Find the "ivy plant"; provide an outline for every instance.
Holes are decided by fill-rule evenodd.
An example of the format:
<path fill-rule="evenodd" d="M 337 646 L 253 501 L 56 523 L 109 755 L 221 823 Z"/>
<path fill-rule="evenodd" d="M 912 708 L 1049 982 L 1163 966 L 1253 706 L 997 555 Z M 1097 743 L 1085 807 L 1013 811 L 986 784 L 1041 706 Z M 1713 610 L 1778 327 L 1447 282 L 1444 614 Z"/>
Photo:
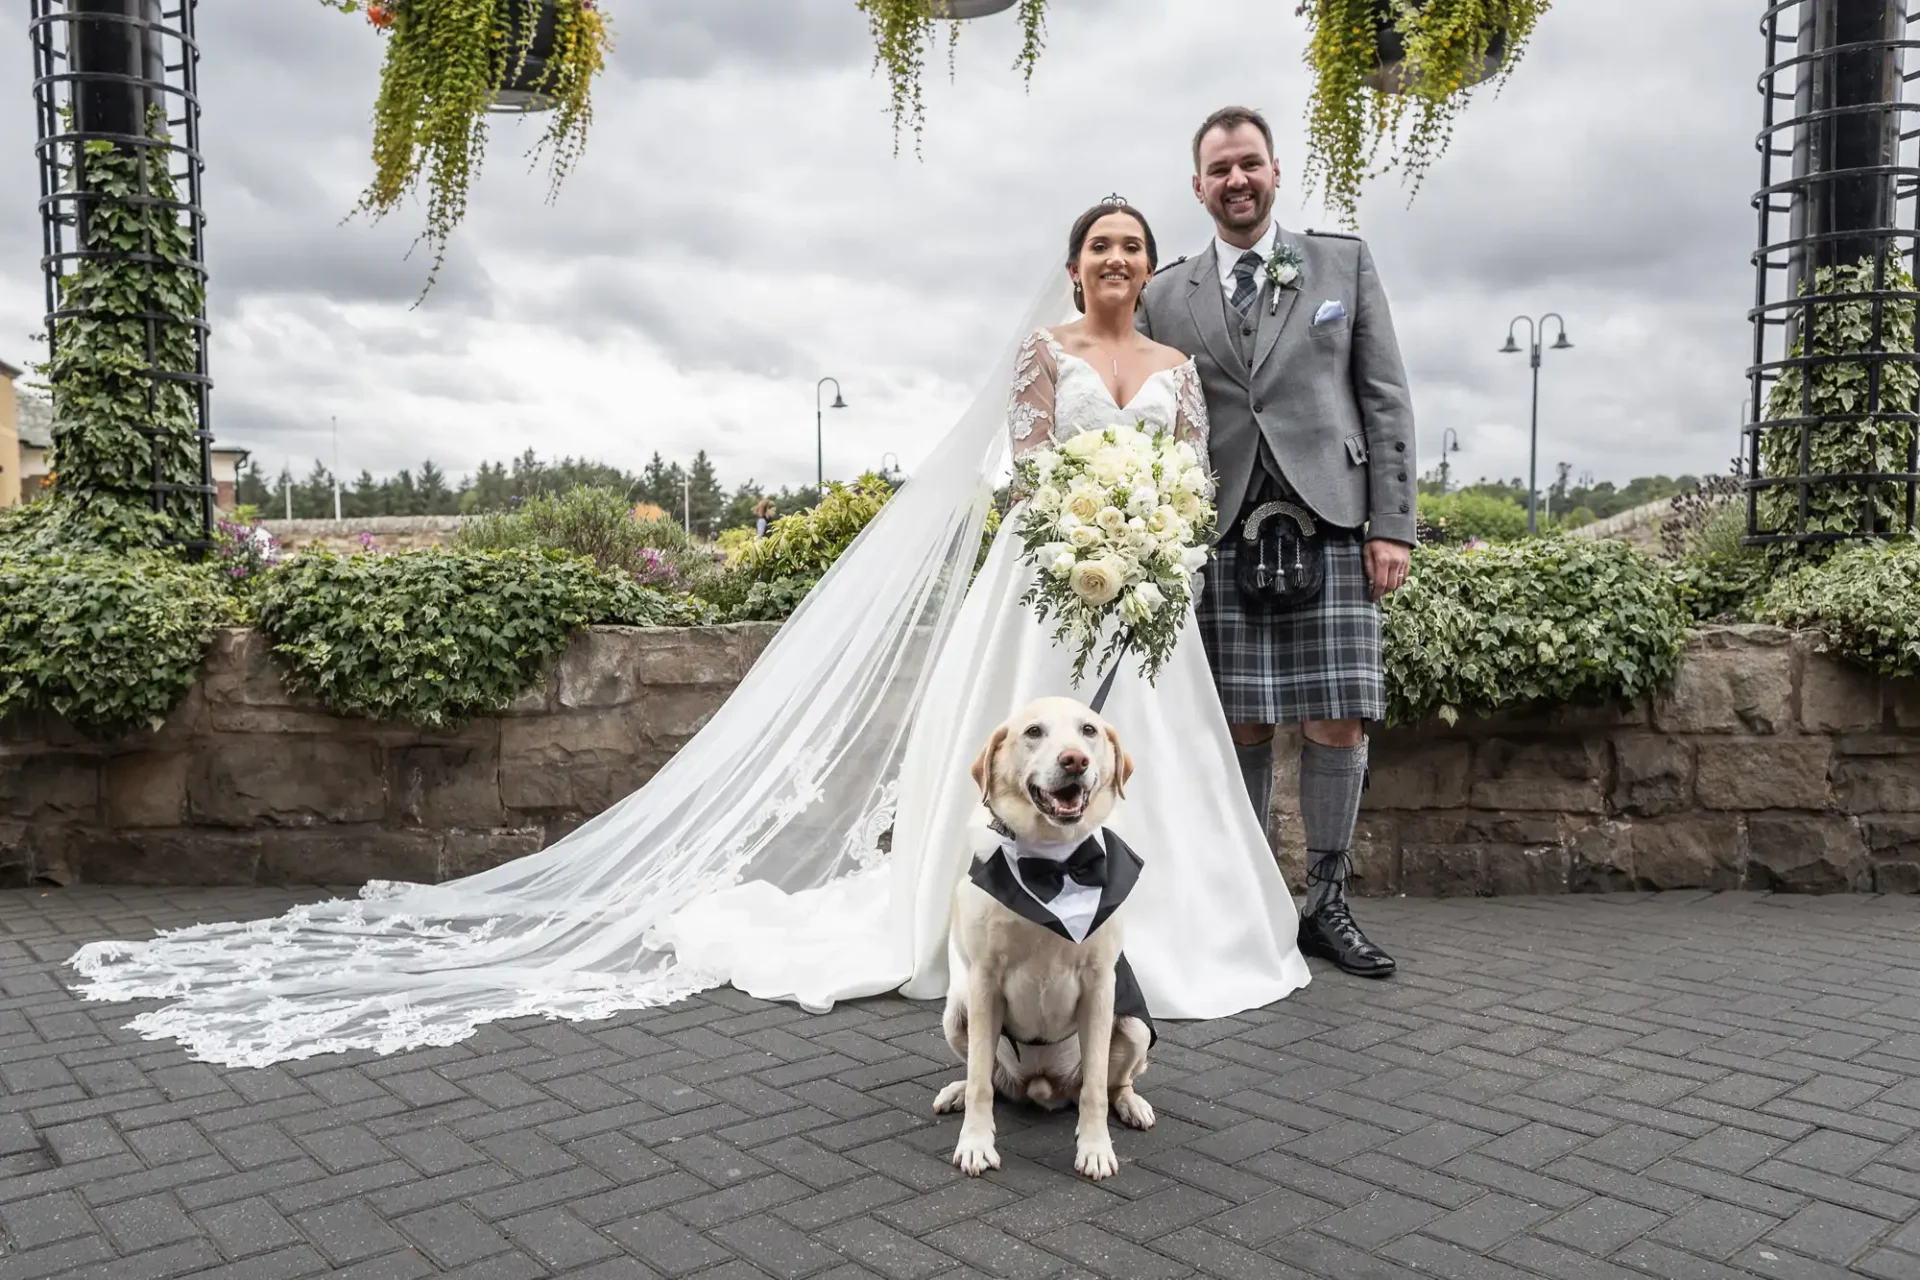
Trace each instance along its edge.
<path fill-rule="evenodd" d="M 1802 334 L 1790 346 L 1789 355 L 1854 357 L 1787 367 L 1768 394 L 1766 419 L 1830 418 L 1809 428 L 1808 476 L 1906 472 L 1915 431 L 1912 421 L 1869 414 L 1913 412 L 1920 389 L 1920 366 L 1916 366 L 1916 309 L 1913 278 L 1904 268 L 1888 263 L 1883 285 L 1898 296 L 1881 300 L 1877 342 L 1873 299 L 1847 296 L 1874 290 L 1875 263 L 1869 258 L 1853 264 L 1816 270 L 1810 291 L 1814 296 L 1839 295 L 1839 300 L 1812 305 L 1812 343 Z M 1817 484 L 1809 486 L 1805 532 L 1859 534 L 1868 533 L 1866 511 L 1871 507 L 1875 533 L 1906 528 L 1905 486 L 1891 482 L 1877 485 Z M 1799 476 L 1802 462 L 1799 427 L 1783 427 L 1762 433 L 1762 474 L 1774 477 Z M 1758 502 L 1761 528 L 1792 532 L 1799 526 L 1797 486 L 1763 489 Z M 1825 555 L 1832 545 L 1781 543 L 1770 548 L 1773 559 Z M 1871 403 L 1870 384 L 1877 371 L 1878 404 Z"/>
<path fill-rule="evenodd" d="M 1432 546 L 1416 547 L 1406 585 L 1384 600 L 1384 663 L 1390 720 L 1404 725 L 1437 718 L 1451 725 L 1462 715 L 1547 704 L 1630 703 L 1663 687 L 1677 670 L 1691 617 L 1669 574 L 1651 558 L 1623 543 L 1552 538 L 1464 551 Z"/>
<path fill-rule="evenodd" d="M 1848 546 L 1821 564 L 1805 566 L 1773 584 L 1755 610 L 1761 620 L 1792 628 L 1823 632 L 1825 649 L 1888 677 L 1920 678 L 1920 543 L 1908 538 L 1897 542 Z"/>
<path fill-rule="evenodd" d="M 101 734 L 158 727 L 197 678 L 214 628 L 237 617 L 215 567 L 187 563 L 171 552 L 59 550 L 21 554 L 9 543 L 0 546 L 0 654 L 0 719 L 27 710 L 51 711 L 84 731 Z"/>
<path fill-rule="evenodd" d="M 254 601 L 255 616 L 288 666 L 291 683 L 338 713 L 442 727 L 476 714 L 503 709 L 542 678 L 546 665 L 582 626 L 598 623 L 677 627 L 701 620 L 692 604 L 639 585 L 628 575 L 603 573 L 591 561 L 558 551 L 525 549 L 475 553 L 428 549 L 385 556 L 305 553 L 260 578 Z"/>
<path fill-rule="evenodd" d="M 1449 142 L 1454 122 L 1484 75 L 1490 57 L 1498 56 L 1500 84 L 1518 63 L 1537 22 L 1549 8 L 1552 0 L 1308 0 L 1299 7 L 1312 31 L 1306 58 L 1315 79 L 1307 114 L 1309 154 L 1304 173 L 1309 186 L 1319 186 L 1324 205 L 1350 227 L 1355 222 L 1362 183 L 1372 173 L 1400 171 L 1412 197 Z M 1396 30 L 1404 46 L 1404 58 L 1395 68 L 1382 67 L 1380 45 L 1383 30 Z"/>
<path fill-rule="evenodd" d="M 204 285 L 194 264 L 192 231 L 171 205 L 177 190 L 159 148 L 128 147 L 98 139 L 86 142 L 67 167 L 67 182 L 86 195 L 78 235 L 86 255 L 59 281 L 59 309 L 68 313 L 54 322 L 51 358 L 39 368 L 52 390 L 54 498 L 61 508 L 47 528 L 72 534 L 72 541 L 129 547 L 192 539 L 201 533 L 200 500 L 191 491 L 168 492 L 156 509 L 150 487 L 154 481 L 191 487 L 201 483 L 198 400 L 190 380 L 198 370 L 197 324 L 204 310 Z M 153 137 L 165 139 L 156 112 L 148 127 Z"/>
<path fill-rule="evenodd" d="M 357 209 L 378 218 L 395 211 L 409 197 L 423 192 L 427 209 L 421 238 L 433 254 L 427 282 L 429 289 L 443 261 L 449 239 L 464 218 L 471 184 L 479 176 L 488 132 L 487 115 L 504 84 L 524 71 L 544 0 L 321 0 L 344 12 L 365 12 L 371 24 L 388 38 L 374 111 L 373 178 Z M 545 0 L 554 10 L 554 47 L 533 87 L 553 105 L 545 128 L 532 151 L 547 160 L 550 198 L 581 156 L 592 119 L 592 89 L 611 47 L 610 24 L 595 0 Z"/>

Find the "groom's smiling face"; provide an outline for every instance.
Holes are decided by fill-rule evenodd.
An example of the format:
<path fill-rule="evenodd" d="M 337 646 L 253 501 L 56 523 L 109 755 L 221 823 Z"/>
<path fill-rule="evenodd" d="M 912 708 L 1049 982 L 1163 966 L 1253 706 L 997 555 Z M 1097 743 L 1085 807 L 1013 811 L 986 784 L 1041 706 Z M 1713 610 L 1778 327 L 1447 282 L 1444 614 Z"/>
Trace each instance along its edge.
<path fill-rule="evenodd" d="M 1264 136 L 1254 124 L 1241 124 L 1233 128 L 1215 128 L 1202 137 L 1198 150 L 1198 169 L 1194 178 L 1194 190 L 1222 232 L 1252 239 L 1265 230 L 1274 200 L 1278 173 Z"/>

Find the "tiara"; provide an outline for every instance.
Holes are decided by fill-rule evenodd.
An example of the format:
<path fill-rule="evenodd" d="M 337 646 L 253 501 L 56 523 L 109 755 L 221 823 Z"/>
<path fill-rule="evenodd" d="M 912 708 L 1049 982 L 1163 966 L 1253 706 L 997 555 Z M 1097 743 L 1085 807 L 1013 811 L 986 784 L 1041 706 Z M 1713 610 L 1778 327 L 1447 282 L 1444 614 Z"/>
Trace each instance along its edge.
<path fill-rule="evenodd" d="M 1104 198 L 1100 203 L 1104 206 L 1124 206 L 1129 203 L 1125 197 L 1115 193 Z"/>

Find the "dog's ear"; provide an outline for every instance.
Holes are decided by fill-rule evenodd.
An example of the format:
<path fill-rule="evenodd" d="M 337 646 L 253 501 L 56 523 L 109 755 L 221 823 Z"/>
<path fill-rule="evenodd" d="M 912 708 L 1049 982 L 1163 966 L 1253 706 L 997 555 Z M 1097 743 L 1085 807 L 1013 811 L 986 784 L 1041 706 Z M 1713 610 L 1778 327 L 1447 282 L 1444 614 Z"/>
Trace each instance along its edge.
<path fill-rule="evenodd" d="M 1125 786 L 1132 776 L 1134 765 L 1132 759 L 1122 747 L 1118 732 L 1110 724 L 1103 729 L 1113 752 L 1115 763 L 1114 779 L 1117 797 L 1125 799 Z"/>
<path fill-rule="evenodd" d="M 983 799 L 989 798 L 992 790 L 992 781 L 997 755 L 1008 736 L 1008 728 L 1004 724 L 996 729 L 986 746 L 972 765 L 971 774 L 979 788 Z"/>

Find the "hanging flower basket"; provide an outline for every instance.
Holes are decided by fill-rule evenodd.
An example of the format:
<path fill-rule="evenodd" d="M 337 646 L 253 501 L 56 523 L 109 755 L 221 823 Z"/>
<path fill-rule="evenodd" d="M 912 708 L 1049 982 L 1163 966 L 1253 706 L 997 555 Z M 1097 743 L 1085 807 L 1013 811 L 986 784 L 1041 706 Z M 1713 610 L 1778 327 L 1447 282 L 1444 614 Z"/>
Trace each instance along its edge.
<path fill-rule="evenodd" d="M 1528 37 L 1553 0 L 1302 0 L 1299 10 L 1312 28 L 1306 59 L 1315 76 L 1308 114 L 1307 182 L 1319 188 L 1324 205 L 1349 227 L 1355 224 L 1361 187 L 1365 178 L 1398 169 L 1413 196 L 1428 170 L 1445 149 L 1455 119 L 1477 85 L 1509 73 L 1521 58 Z"/>
<path fill-rule="evenodd" d="M 550 113 L 532 153 L 547 159 L 551 195 L 582 154 L 592 114 L 591 91 L 611 46 L 610 29 L 596 0 L 322 0 L 346 12 L 362 12 L 387 43 L 374 117 L 374 175 L 358 210 L 381 218 L 416 193 L 424 197 L 427 223 L 420 237 L 434 254 L 427 283 L 431 287 L 451 235 L 464 218 L 469 190 L 483 160 L 488 112 Z"/>
<path fill-rule="evenodd" d="M 555 109 L 557 104 L 549 89 L 549 62 L 554 58 L 560 5 L 557 0 L 508 0 L 505 9 L 505 39 L 495 54 L 496 76 L 500 84 L 489 109 L 504 112 L 542 112 Z"/>
<path fill-rule="evenodd" d="M 1393 18 L 1390 4 L 1382 2 L 1383 15 L 1376 40 L 1378 67 L 1367 79 L 1368 86 L 1380 93 L 1398 95 L 1416 91 L 1418 76 L 1408 65 L 1407 38 Z M 1491 79 L 1501 71 L 1505 61 L 1507 33 L 1503 27 L 1488 33 L 1485 53 L 1467 74 L 1472 77 L 1461 88 L 1468 88 Z M 1425 8 L 1425 0 L 1414 0 L 1415 8 Z"/>

